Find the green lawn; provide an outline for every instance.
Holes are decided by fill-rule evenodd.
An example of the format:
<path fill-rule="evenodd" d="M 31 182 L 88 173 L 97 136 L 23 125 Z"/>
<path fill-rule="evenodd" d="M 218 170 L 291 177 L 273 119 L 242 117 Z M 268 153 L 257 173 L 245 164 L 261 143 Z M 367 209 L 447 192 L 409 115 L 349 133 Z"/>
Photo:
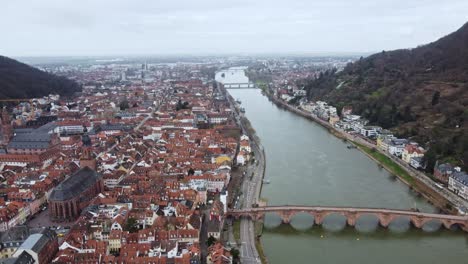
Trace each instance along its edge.
<path fill-rule="evenodd" d="M 254 227 L 255 232 L 255 236 L 261 236 L 263 232 L 263 223 L 259 221 L 255 221 L 257 222 L 254 222 L 255 228 Z"/>
<path fill-rule="evenodd" d="M 261 260 L 261 263 L 264 264 L 268 263 L 266 257 L 264 253 L 262 244 L 261 243 L 260 239 L 256 238 L 255 241 L 256 248 Z"/>
<path fill-rule="evenodd" d="M 233 222 L 233 234 L 236 241 L 239 242 L 240 240 L 240 220 L 236 220 L 234 221 Z"/>
<path fill-rule="evenodd" d="M 385 167 L 390 170 L 391 173 L 402 178 L 406 181 L 412 185 L 414 184 L 414 179 L 399 165 L 383 154 L 378 151 L 365 146 L 354 142 L 358 147 L 374 158 L 378 161 Z"/>

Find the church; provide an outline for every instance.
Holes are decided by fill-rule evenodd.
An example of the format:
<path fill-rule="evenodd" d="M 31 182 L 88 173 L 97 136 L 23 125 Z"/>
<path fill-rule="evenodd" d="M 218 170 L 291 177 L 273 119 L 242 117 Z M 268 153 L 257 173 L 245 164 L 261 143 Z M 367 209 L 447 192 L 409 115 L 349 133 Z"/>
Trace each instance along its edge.
<path fill-rule="evenodd" d="M 80 170 L 79 170 L 67 178 L 57 186 L 54 189 L 51 193 L 49 199 L 49 205 L 50 217 L 52 221 L 72 221 L 79 217 L 83 209 L 87 207 L 96 196 L 104 190 L 102 175 L 96 172 L 96 161 L 92 151 L 91 141 L 86 133 L 83 138 L 82 154 L 80 160 Z"/>

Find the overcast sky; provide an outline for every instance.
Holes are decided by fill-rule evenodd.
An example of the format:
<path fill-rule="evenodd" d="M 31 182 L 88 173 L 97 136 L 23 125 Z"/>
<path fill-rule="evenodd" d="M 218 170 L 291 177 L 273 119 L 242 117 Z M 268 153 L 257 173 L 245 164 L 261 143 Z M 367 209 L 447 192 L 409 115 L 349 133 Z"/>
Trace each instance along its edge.
<path fill-rule="evenodd" d="M 195 55 L 237 53 L 325 53 L 370 52 L 400 48 L 412 47 L 435 40 L 461 27 L 468 19 L 468 0 L 259 0 L 63 0 L 2 0 L 0 4 L 0 54 L 8 56 L 124 55 L 165 54 L 191 54 Z"/>

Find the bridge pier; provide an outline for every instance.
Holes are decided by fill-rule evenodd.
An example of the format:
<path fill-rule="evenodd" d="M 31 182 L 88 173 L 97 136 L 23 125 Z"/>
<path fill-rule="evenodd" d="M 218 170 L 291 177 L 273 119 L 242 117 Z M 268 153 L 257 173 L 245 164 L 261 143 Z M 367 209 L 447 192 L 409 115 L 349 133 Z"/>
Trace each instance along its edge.
<path fill-rule="evenodd" d="M 386 213 L 382 213 L 378 215 L 379 223 L 380 226 L 384 228 L 388 228 L 388 227 L 393 219 L 393 218 L 390 214 Z"/>
<path fill-rule="evenodd" d="M 444 220 L 443 222 L 442 220 L 442 224 L 446 229 L 450 229 L 451 227 L 454 223 L 453 221 L 449 220 Z"/>
<path fill-rule="evenodd" d="M 410 216 L 410 221 L 413 226 L 419 229 L 421 229 L 426 221 L 425 220 L 423 217 L 417 216 L 412 216 L 411 218 Z"/>
<path fill-rule="evenodd" d="M 350 213 L 345 213 L 346 221 L 347 225 L 350 226 L 354 227 L 356 224 L 356 223 L 358 216 L 355 212 L 348 212 Z"/>
<path fill-rule="evenodd" d="M 285 212 L 280 212 L 279 214 L 281 218 L 283 224 L 290 224 L 292 218 L 295 214 L 295 212 L 287 211 L 283 211 Z"/>
<path fill-rule="evenodd" d="M 324 219 L 326 215 L 325 213 L 317 211 L 312 214 L 314 218 L 314 224 L 317 225 L 322 225 Z"/>
<path fill-rule="evenodd" d="M 264 220 L 264 214 L 262 213 L 258 213 L 252 218 L 254 221 L 263 222 Z"/>

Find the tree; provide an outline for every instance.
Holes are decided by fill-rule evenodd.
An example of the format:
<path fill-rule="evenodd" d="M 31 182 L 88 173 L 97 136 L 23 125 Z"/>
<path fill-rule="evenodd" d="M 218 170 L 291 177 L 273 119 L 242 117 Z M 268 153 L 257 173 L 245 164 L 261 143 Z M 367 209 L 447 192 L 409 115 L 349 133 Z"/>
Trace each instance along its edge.
<path fill-rule="evenodd" d="M 128 109 L 129 107 L 129 103 L 127 99 L 125 99 L 119 103 L 119 107 L 121 111 L 122 109 L 122 111 Z"/>
<path fill-rule="evenodd" d="M 429 148 L 427 152 L 425 154 L 423 158 L 423 162 L 424 166 L 426 172 L 431 173 L 433 173 L 435 164 L 436 164 L 437 158 L 434 148 Z"/>
<path fill-rule="evenodd" d="M 188 174 L 189 176 L 194 175 L 195 172 L 193 168 L 191 168 L 188 170 Z"/>
<path fill-rule="evenodd" d="M 236 261 L 237 264 L 240 256 L 240 251 L 236 248 L 232 248 L 230 252 L 232 256 L 234 261 Z"/>
<path fill-rule="evenodd" d="M 212 245 L 217 241 L 216 238 L 215 238 L 212 236 L 211 236 L 207 239 L 206 243 L 208 247 Z"/>
<path fill-rule="evenodd" d="M 431 105 L 433 106 L 438 104 L 439 102 L 440 97 L 440 93 L 441 92 L 438 91 L 434 92 L 432 99 Z"/>
<path fill-rule="evenodd" d="M 126 223 L 125 226 L 124 230 L 129 232 L 132 233 L 138 232 L 139 229 L 138 224 L 135 218 L 130 218 L 132 217 L 128 218 Z"/>

